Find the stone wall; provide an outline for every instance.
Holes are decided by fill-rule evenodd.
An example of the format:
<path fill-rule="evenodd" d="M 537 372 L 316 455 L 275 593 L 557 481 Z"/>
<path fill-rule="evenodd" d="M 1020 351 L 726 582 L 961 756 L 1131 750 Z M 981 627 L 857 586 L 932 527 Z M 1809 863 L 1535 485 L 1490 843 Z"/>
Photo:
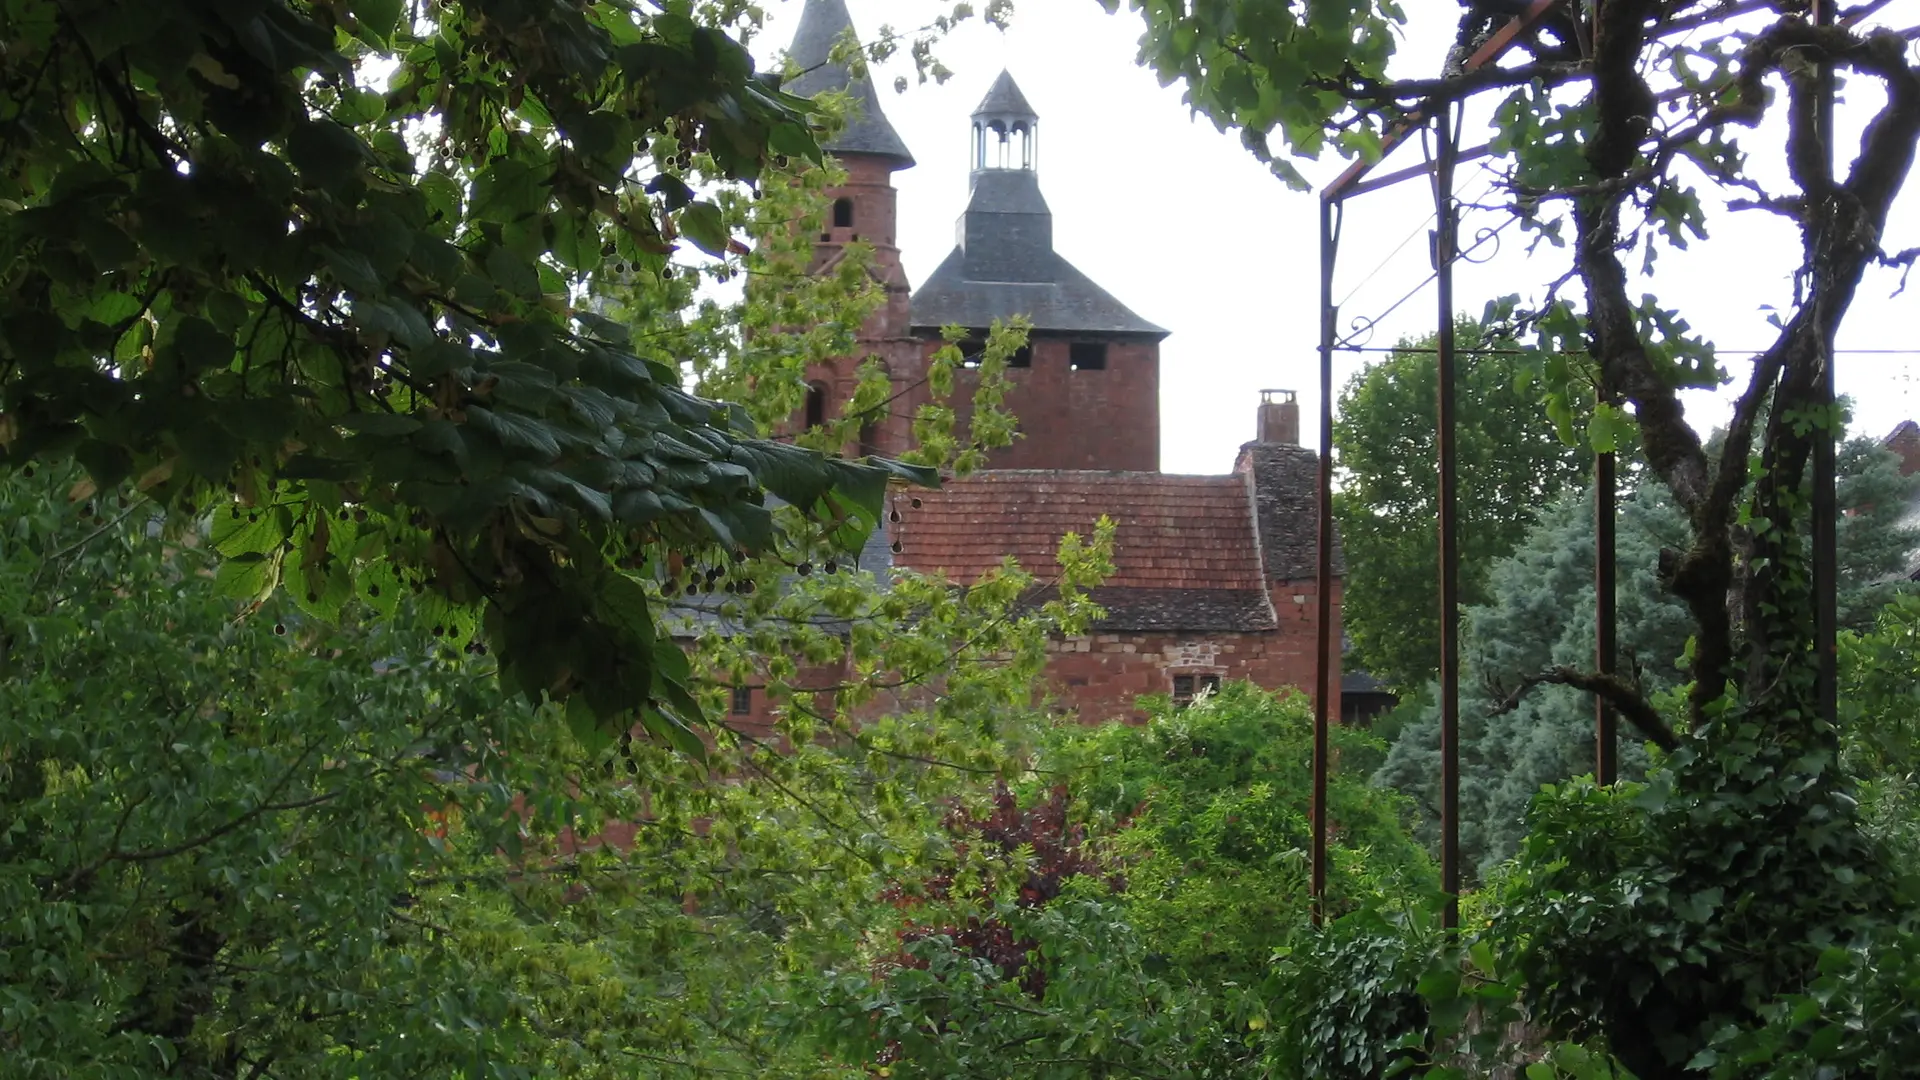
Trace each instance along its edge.
<path fill-rule="evenodd" d="M 1074 637 L 1056 637 L 1049 642 L 1044 695 L 1056 709 L 1076 714 L 1082 722 L 1143 721 L 1146 714 L 1134 704 L 1140 694 L 1170 694 L 1175 675 L 1217 675 L 1224 681 L 1249 681 L 1270 691 L 1291 687 L 1311 696 L 1315 687 L 1315 583 L 1290 581 L 1275 584 L 1272 595 L 1280 626 L 1272 631 L 1132 632 L 1097 631 Z M 747 714 L 721 717 L 732 727 L 754 738 L 771 738 L 775 715 L 764 689 L 753 680 Z M 874 717 L 915 707 L 925 686 L 903 692 L 882 693 L 861 712 Z M 801 686 L 830 687 L 849 677 L 842 664 L 810 665 L 796 681 Z M 1335 583 L 1331 717 L 1340 717 L 1339 584 Z M 806 703 L 826 716 L 832 712 L 831 694 L 821 694 Z"/>
<path fill-rule="evenodd" d="M 1315 685 L 1316 622 L 1315 584 L 1310 582 L 1278 582 L 1273 597 L 1281 626 L 1273 632 L 1099 632 L 1051 641 L 1047 671 L 1052 697 L 1086 724 L 1116 719 L 1139 723 L 1146 716 L 1133 702 L 1142 693 L 1171 693 L 1175 675 L 1217 675 L 1224 681 L 1246 680 L 1271 691 L 1292 686 L 1311 696 Z M 1336 584 L 1330 715 L 1339 717 L 1339 592 Z"/>

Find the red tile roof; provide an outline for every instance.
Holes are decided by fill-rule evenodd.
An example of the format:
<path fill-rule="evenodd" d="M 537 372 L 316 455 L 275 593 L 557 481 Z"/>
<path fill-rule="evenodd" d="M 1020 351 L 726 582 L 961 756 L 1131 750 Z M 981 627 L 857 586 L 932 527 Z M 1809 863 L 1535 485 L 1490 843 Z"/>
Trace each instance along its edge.
<path fill-rule="evenodd" d="M 915 491 L 922 504 L 915 509 L 905 495 L 896 502 L 902 520 L 892 528 L 900 547 L 894 564 L 926 572 L 944 572 L 957 583 L 970 583 L 1011 555 L 1043 580 L 1053 572 L 1060 539 L 1070 531 L 1087 538 L 1102 513 L 1116 522 L 1114 573 L 1105 583 L 1109 588 L 1265 590 L 1246 479 L 1239 475 L 1194 476 L 1153 473 L 1046 470 L 992 470 L 950 483 L 936 492 Z"/>

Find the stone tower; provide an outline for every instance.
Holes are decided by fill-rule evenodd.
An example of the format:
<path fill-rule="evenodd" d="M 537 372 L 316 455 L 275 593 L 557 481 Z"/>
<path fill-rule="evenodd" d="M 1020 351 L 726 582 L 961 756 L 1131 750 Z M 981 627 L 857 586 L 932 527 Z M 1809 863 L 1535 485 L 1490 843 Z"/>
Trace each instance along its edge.
<path fill-rule="evenodd" d="M 857 109 L 844 130 L 823 144 L 847 173 L 846 183 L 829 191 L 833 203 L 815 246 L 813 265 L 816 272 L 833 266 L 852 242 L 865 242 L 873 248 L 871 272 L 886 294 L 886 302 L 865 324 L 856 355 L 813 366 L 807 374 L 811 388 L 802 419 L 809 422 L 838 417 L 853 393 L 858 365 L 868 357 L 878 357 L 897 381 L 918 365 L 920 345 L 910 329 L 909 289 L 896 240 L 897 200 L 891 174 L 914 164 L 911 154 L 886 117 L 869 77 L 854 78 L 845 66 L 830 61 L 831 50 L 852 28 L 845 0 L 806 0 L 796 35 L 787 53 L 802 72 L 782 89 L 805 98 L 832 91 L 850 95 Z M 903 410 L 896 408 L 862 426 L 858 446 L 847 449 L 861 453 L 899 453 L 908 447 L 910 425 Z"/>
<path fill-rule="evenodd" d="M 972 115 L 971 201 L 956 224 L 956 246 L 911 301 L 911 328 L 927 357 L 940 346 L 942 327 L 959 326 L 981 340 L 994 321 L 1024 314 L 1032 321 L 1031 348 L 1013 361 L 1009 402 L 1019 420 L 1021 439 L 991 455 L 992 468 L 1157 471 L 1159 464 L 1159 343 L 1168 333 L 1139 317 L 1054 251 L 1051 214 L 1038 183 L 1038 117 L 1008 72 L 1002 72 Z M 956 380 L 956 410 L 963 415 L 972 391 L 968 379 Z"/>

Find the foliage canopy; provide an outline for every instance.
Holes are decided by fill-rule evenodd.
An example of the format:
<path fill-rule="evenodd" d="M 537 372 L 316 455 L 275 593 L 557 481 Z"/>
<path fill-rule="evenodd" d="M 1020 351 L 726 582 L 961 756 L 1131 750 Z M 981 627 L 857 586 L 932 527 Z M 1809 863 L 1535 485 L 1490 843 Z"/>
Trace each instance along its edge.
<path fill-rule="evenodd" d="M 1591 491 L 1585 497 L 1567 496 L 1545 509 L 1516 552 L 1492 564 L 1489 601 L 1466 610 L 1463 637 L 1462 851 L 1467 866 L 1488 870 L 1515 854 L 1523 839 L 1527 807 L 1542 786 L 1592 772 L 1594 765 L 1594 710 L 1590 696 L 1566 686 L 1544 686 L 1505 705 L 1513 687 L 1529 673 L 1590 663 L 1594 650 L 1594 527 Z M 1686 521 L 1659 484 L 1645 481 L 1618 503 L 1616 536 L 1618 645 L 1623 665 L 1649 696 L 1669 710 L 1678 702 L 1690 626 L 1686 611 L 1658 582 L 1659 551 L 1685 538 Z M 1845 624 L 1858 631 L 1871 630 L 1876 613 L 1896 594 L 1908 552 L 1920 546 L 1920 533 L 1901 524 L 1916 481 L 1898 476 L 1897 459 L 1874 440 L 1854 437 L 1842 445 L 1838 463 L 1839 608 Z M 1416 702 L 1377 779 L 1415 797 L 1424 812 L 1422 831 L 1430 840 L 1437 813 L 1438 715 L 1431 701 Z M 1648 757 L 1630 729 L 1621 750 L 1622 776 L 1643 778 Z"/>
<path fill-rule="evenodd" d="M 692 284 L 668 259 L 685 242 L 723 259 L 742 251 L 708 185 L 786 179 L 781 167 L 820 159 L 802 104 L 760 74 L 728 27 L 747 13 L 497 0 L 418 7 L 393 1 L 237 3 L 14 0 L 0 15 L 8 91 L 0 153 L 0 449 L 9 468 L 74 459 L 88 469 L 87 489 L 112 490 L 125 481 L 187 515 L 217 507 L 223 583 L 234 594 L 261 600 L 283 585 L 302 609 L 327 617 L 355 596 L 388 608 L 407 591 L 434 597 L 443 634 L 466 642 L 483 615 L 506 679 L 529 694 L 575 700 L 582 716 L 641 716 L 652 730 L 692 751 L 696 709 L 677 648 L 660 631 L 646 585 L 674 580 L 687 566 L 777 549 L 786 535 L 855 544 L 875 520 L 887 477 L 931 474 L 880 462 L 860 464 L 760 438 L 747 412 L 682 390 L 689 338 L 675 333 Z M 599 315 L 585 288 L 594 274 L 620 282 L 627 325 Z M 807 516 L 776 513 L 774 495 Z"/>
<path fill-rule="evenodd" d="M 1342 623 L 1354 646 L 1343 662 L 1411 695 L 1421 690 L 1437 669 L 1438 605 L 1437 475 L 1433 415 L 1438 372 L 1431 335 L 1366 367 L 1349 381 L 1338 399 L 1334 437 L 1341 479 L 1334 505 L 1348 570 L 1342 592 Z M 1529 369 L 1525 357 L 1492 353 L 1468 357 L 1458 384 L 1456 444 L 1461 482 L 1459 530 L 1462 604 L 1485 602 L 1491 564 L 1517 547 L 1540 508 L 1584 482 L 1592 456 L 1539 423 L 1539 398 L 1522 374 Z M 1513 347 L 1511 340 L 1483 336 L 1478 321 L 1460 320 L 1455 339 L 1461 349 Z"/>
<path fill-rule="evenodd" d="M 359 1078 L 392 1075 L 655 1077 L 760 1074 L 810 1080 L 863 1074 L 822 1058 L 811 980 L 895 914 L 878 896 L 888 883 L 953 855 L 940 821 L 955 808 L 985 805 L 993 775 L 1017 776 L 1037 735 L 1031 691 L 1048 630 L 1075 627 L 1089 609 L 1072 591 L 1041 612 L 1025 607 L 1039 583 L 1011 569 L 962 592 L 933 579 L 898 577 L 883 594 L 866 573 L 816 574 L 786 585 L 783 605 L 750 623 L 806 622 L 770 656 L 818 648 L 817 616 L 862 598 L 836 635 L 845 685 L 818 693 L 802 673 L 759 675 L 755 693 L 774 695 L 773 728 L 719 729 L 704 762 L 647 739 L 581 740 L 557 703 L 536 707 L 500 692 L 489 654 L 452 648 L 429 633 L 434 613 L 405 598 L 389 613 L 356 600 L 328 621 L 277 595 L 246 619 L 220 591 L 208 524 L 176 521 L 129 489 L 74 504 L 65 494 L 80 472 L 72 466 L 0 480 L 0 637 L 6 669 L 0 699 L 0 1040 L 9 1077 Z M 885 716 L 854 719 L 886 687 L 937 680 L 944 694 L 902 695 Z M 713 642 L 694 650 L 694 672 L 726 673 L 736 653 Z M 1062 573 L 1081 574 L 1101 549 L 1093 539 Z"/>
<path fill-rule="evenodd" d="M 1572 789 L 1543 800 L 1499 911 L 1484 982 L 1524 1001 L 1523 1014 L 1557 1033 L 1600 1038 L 1642 1080 L 1696 1075 L 1715 1066 L 1724 1034 L 1757 1031 L 1822 979 L 1825 951 L 1896 939 L 1915 913 L 1875 837 L 1863 827 L 1837 728 L 1823 715 L 1814 632 L 1817 600 L 1806 540 L 1814 523 L 1808 466 L 1840 429 L 1841 407 L 1829 397 L 1833 341 L 1873 267 L 1911 268 L 1920 250 L 1887 233 L 1920 144 L 1920 77 L 1906 35 L 1870 4 L 1829 25 L 1798 3 L 1759 4 L 1740 22 L 1715 3 L 1608 0 L 1550 11 L 1501 63 L 1466 70 L 1463 63 L 1506 18 L 1475 4 L 1444 55 L 1434 42 L 1426 79 L 1389 73 L 1402 11 L 1392 2 L 1298 6 L 1279 0 L 1129 0 L 1146 25 L 1140 57 L 1168 80 L 1183 80 L 1188 100 L 1300 184 L 1285 154 L 1372 159 L 1397 124 L 1429 122 L 1473 94 L 1498 94 L 1488 152 L 1501 177 L 1500 208 L 1567 256 L 1526 296 L 1495 303 L 1488 315 L 1540 350 L 1536 384 L 1551 418 L 1589 401 L 1610 420 L 1589 433 L 1595 449 L 1613 449 L 1629 419 L 1639 459 L 1671 495 L 1686 531 L 1658 554 L 1659 583 L 1688 614 L 1682 728 L 1670 765 L 1645 791 Z M 1680 394 L 1732 378 L 1651 275 L 1663 253 L 1707 240 L 1709 193 L 1732 212 L 1773 214 L 1792 229 L 1797 266 L 1777 305 L 1772 340 L 1753 359 L 1718 447 L 1688 423 Z M 1623 715 L 1658 716 L 1645 688 L 1622 675 L 1562 666 L 1526 675 L 1522 688 L 1568 684 L 1609 699 Z M 1859 140 L 1838 139 L 1830 105 L 1835 78 L 1845 80 Z M 1437 1075 L 1458 1074 L 1443 1052 L 1417 1061 Z M 1746 134 L 1765 119 L 1781 124 L 1783 142 Z M 1435 1020 L 1447 1040 L 1461 1029 Z"/>

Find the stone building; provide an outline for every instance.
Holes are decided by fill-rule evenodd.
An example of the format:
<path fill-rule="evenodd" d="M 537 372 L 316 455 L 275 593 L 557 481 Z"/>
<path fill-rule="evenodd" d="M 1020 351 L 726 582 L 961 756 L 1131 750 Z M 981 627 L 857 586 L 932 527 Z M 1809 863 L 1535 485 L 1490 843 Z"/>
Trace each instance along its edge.
<path fill-rule="evenodd" d="M 865 110 L 827 146 L 848 172 L 816 247 L 815 266 L 830 266 L 853 240 L 869 241 L 887 302 L 865 327 L 858 354 L 810 371 L 809 419 L 831 417 L 849 399 L 859 362 L 877 356 L 905 395 L 891 416 L 861 434 L 862 448 L 884 454 L 905 449 L 920 376 L 949 325 L 982 340 L 993 321 L 1023 314 L 1031 320 L 1030 345 L 1010 364 L 1008 402 L 1018 419 L 1020 438 L 991 456 L 989 468 L 902 506 L 890 538 L 894 565 L 970 583 L 1011 555 L 1044 579 L 1065 532 L 1087 535 L 1103 514 L 1116 522 L 1115 573 L 1094 596 L 1108 613 L 1088 636 L 1054 641 L 1048 674 L 1056 701 L 1090 721 L 1130 715 L 1135 696 L 1154 691 L 1186 698 L 1225 678 L 1313 691 L 1317 609 L 1315 573 L 1317 455 L 1299 445 L 1299 408 L 1290 391 L 1268 391 L 1260 405 L 1256 440 L 1242 446 L 1231 472 L 1196 477 L 1159 472 L 1159 345 L 1169 332 L 1134 313 L 1053 249 L 1052 216 L 1039 182 L 1039 116 L 1007 72 L 1000 75 L 972 115 L 971 196 L 956 225 L 956 245 L 919 290 L 910 294 L 895 241 L 898 206 L 891 174 L 914 163 L 906 145 L 889 123 L 870 82 L 828 61 L 830 48 L 851 26 L 843 0 L 807 0 L 790 56 L 805 73 L 787 88 L 804 95 L 846 90 Z M 956 380 L 955 399 L 971 398 L 966 371 Z"/>

